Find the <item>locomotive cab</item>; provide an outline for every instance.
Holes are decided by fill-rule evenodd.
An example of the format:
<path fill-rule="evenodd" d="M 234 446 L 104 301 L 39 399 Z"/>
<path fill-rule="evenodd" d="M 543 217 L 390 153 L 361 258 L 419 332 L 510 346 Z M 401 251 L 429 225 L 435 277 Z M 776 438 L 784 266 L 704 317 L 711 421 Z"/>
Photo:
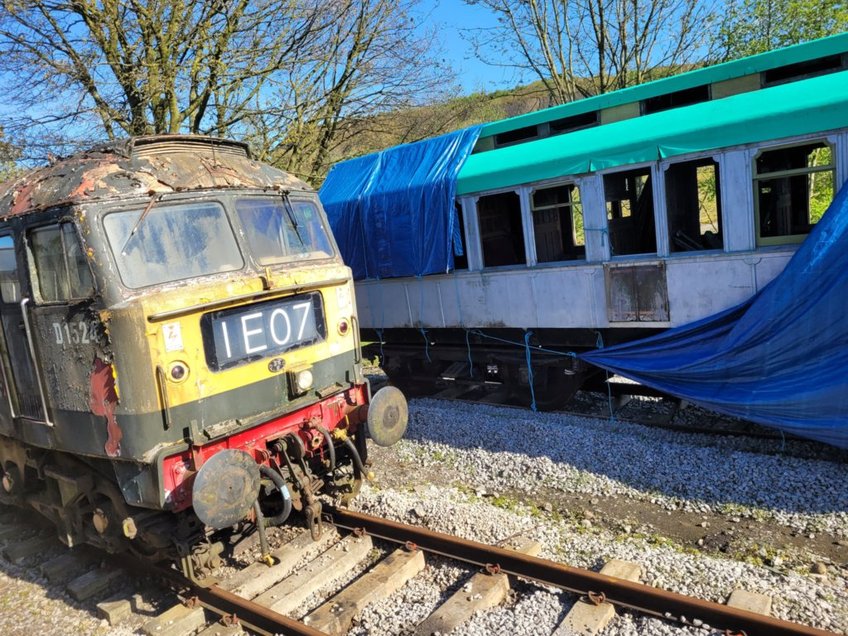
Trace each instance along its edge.
<path fill-rule="evenodd" d="M 0 200 L 0 306 L 4 400 L 0 404 L 0 451 L 5 499 L 33 506 L 57 523 L 67 544 L 89 541 L 115 551 L 129 549 L 154 558 L 182 557 L 185 572 L 197 576 L 213 562 L 209 549 L 201 556 L 194 548 L 208 532 L 248 520 L 264 534 L 264 526 L 285 521 L 292 510 L 302 512 L 316 536 L 320 531 L 320 493 L 343 499 L 354 495 L 367 471 L 366 430 L 377 443 L 394 443 L 406 429 L 406 404 L 399 392 L 378 393 L 372 409 L 368 382 L 363 376 L 350 271 L 342 262 L 316 194 L 295 178 L 251 159 L 245 145 L 195 137 L 138 138 L 67 159 L 7 186 Z"/>

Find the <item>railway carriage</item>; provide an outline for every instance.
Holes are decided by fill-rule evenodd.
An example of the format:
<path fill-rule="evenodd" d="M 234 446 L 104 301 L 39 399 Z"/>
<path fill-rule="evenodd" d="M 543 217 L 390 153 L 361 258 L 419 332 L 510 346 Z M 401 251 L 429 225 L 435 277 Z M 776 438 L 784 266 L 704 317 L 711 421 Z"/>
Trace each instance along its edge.
<path fill-rule="evenodd" d="M 264 526 L 284 521 L 293 508 L 303 513 L 316 535 L 320 530 L 320 495 L 351 496 L 366 472 L 366 427 L 379 444 L 396 442 L 405 428 L 405 402 L 399 392 L 377 394 L 373 402 L 363 376 L 350 271 L 341 260 L 316 194 L 298 179 L 253 160 L 244 144 L 202 137 L 162 136 L 119 141 L 52 164 L 5 185 L 0 195 L 0 361 L 3 397 L 0 401 L 0 454 L 3 501 L 33 507 L 54 522 L 67 545 L 89 542 L 112 551 L 128 550 L 155 559 L 181 559 L 187 575 L 200 576 L 214 561 L 222 546 L 206 540 L 210 531 L 249 521 L 264 537 Z"/>
<path fill-rule="evenodd" d="M 345 257 L 357 273 L 356 291 L 364 340 L 375 342 L 371 352 L 382 356 L 385 370 L 397 385 L 430 389 L 472 378 L 546 409 L 559 406 L 598 371 L 574 355 L 599 346 L 625 342 L 704 318 L 748 299 L 774 279 L 821 216 L 848 173 L 848 33 L 704 69 L 481 126 L 464 150 L 433 155 L 438 139 L 382 151 L 371 163 L 362 159 L 338 164 L 320 191 Z M 439 213 L 449 221 L 437 239 L 423 230 L 434 225 L 432 210 L 420 211 L 398 185 L 405 177 L 413 190 L 424 173 L 441 173 L 438 161 L 453 162 L 455 196 Z M 413 271 L 381 267 L 368 254 L 390 248 L 398 208 L 408 211 L 422 239 L 393 240 L 397 250 L 429 252 L 437 266 Z M 341 187 L 354 165 L 372 167 L 362 188 Z M 376 193 L 381 179 L 392 179 L 395 186 Z"/>

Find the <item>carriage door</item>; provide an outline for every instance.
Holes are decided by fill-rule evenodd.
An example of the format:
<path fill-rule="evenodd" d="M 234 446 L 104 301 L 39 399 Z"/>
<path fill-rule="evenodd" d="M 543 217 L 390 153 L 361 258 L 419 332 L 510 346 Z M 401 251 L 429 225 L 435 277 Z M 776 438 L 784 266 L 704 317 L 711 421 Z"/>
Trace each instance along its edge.
<path fill-rule="evenodd" d="M 2 362 L 3 380 L 11 395 L 11 400 L 7 399 L 7 403 L 14 404 L 13 414 L 36 420 L 45 421 L 45 414 L 38 376 L 34 364 L 23 313 L 26 308 L 22 304 L 21 285 L 16 261 L 13 237 L 9 234 L 0 234 L 0 323 L 2 323 L 3 339 L 0 345 L 3 349 Z"/>

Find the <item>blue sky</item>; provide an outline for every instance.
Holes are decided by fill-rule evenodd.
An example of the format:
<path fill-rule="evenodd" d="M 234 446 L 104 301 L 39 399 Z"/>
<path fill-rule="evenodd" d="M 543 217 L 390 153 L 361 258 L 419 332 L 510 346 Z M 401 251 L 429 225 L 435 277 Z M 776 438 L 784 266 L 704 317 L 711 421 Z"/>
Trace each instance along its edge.
<path fill-rule="evenodd" d="M 469 38 L 469 29 L 496 25 L 496 19 L 489 10 L 478 5 L 468 5 L 461 0 L 423 0 L 418 2 L 419 26 L 425 32 L 432 28 L 437 29 L 437 37 L 441 46 L 440 53 L 457 72 L 457 78 L 464 93 L 502 88 L 510 88 L 519 83 L 520 79 L 513 70 L 488 65 L 476 59 Z"/>

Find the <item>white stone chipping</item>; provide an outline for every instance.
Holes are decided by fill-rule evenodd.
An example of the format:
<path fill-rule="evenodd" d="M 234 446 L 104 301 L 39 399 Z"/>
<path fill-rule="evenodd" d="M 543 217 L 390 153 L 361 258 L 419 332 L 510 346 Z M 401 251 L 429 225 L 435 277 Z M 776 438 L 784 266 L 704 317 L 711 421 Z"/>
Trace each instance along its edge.
<path fill-rule="evenodd" d="M 781 524 L 803 533 L 825 532 L 835 538 L 848 536 L 848 465 L 843 462 L 801 458 L 778 451 L 774 441 L 695 435 L 560 414 L 542 414 L 516 409 L 427 399 L 411 401 L 408 437 L 391 451 L 398 459 L 422 467 L 399 485 L 395 475 L 391 487 L 367 486 L 353 506 L 366 512 L 493 544 L 519 531 L 528 533 L 544 546 L 542 555 L 576 566 L 598 569 L 610 557 L 641 563 L 644 583 L 722 603 L 736 586 L 774 596 L 774 616 L 848 634 L 848 563 L 834 563 L 823 576 L 736 560 L 733 555 L 707 554 L 637 533 L 630 535 L 560 517 L 518 499 L 497 501 L 500 492 L 525 493 L 529 502 L 540 488 L 585 495 L 587 507 L 594 497 L 615 497 L 655 503 L 672 514 L 680 510 L 719 514 L 732 519 Z M 406 633 L 463 582 L 454 565 L 440 578 L 444 564 L 430 560 L 427 577 L 419 576 L 393 596 L 367 609 L 350 634 L 376 636 Z M 456 634 L 551 634 L 574 599 L 561 599 L 559 592 L 518 582 L 505 606 L 478 616 Z M 641 634 L 724 634 L 716 630 L 677 624 L 621 612 L 603 632 L 604 636 Z M 430 484 L 420 483 L 423 475 L 438 475 L 440 467 L 449 468 L 451 480 L 429 479 Z"/>

